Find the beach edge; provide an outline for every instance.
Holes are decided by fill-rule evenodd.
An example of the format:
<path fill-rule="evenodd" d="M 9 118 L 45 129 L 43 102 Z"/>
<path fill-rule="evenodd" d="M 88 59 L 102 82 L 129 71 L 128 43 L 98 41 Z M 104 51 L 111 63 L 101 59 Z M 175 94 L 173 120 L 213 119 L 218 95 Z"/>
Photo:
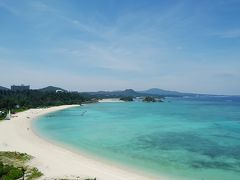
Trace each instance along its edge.
<path fill-rule="evenodd" d="M 117 167 L 95 159 L 85 155 L 86 154 L 77 153 L 50 141 L 43 138 L 36 133 L 32 126 L 32 122 L 41 116 L 43 116 L 50 113 L 69 108 L 77 107 L 80 105 L 64 105 L 62 106 L 57 106 L 46 108 L 30 109 L 26 111 L 18 113 L 9 121 L 4 121 L 0 122 L 0 151 L 15 151 L 27 153 L 35 157 L 30 165 L 37 167 L 44 174 L 43 179 L 54 178 L 94 178 L 107 180 L 118 179 L 137 179 L 141 180 L 150 179 L 155 179 L 155 178 L 141 174 Z M 163 176 L 164 177 L 158 177 L 158 179 L 171 179 Z"/>

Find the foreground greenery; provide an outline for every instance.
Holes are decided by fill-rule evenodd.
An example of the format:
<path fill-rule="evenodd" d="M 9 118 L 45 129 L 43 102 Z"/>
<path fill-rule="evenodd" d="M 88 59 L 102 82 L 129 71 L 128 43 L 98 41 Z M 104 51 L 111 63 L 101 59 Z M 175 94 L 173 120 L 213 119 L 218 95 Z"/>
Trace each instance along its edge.
<path fill-rule="evenodd" d="M 43 175 L 37 168 L 28 166 L 27 163 L 28 161 L 32 159 L 32 156 L 29 155 L 25 153 L 11 152 L 0 152 L 0 179 L 3 180 L 13 180 L 21 178 L 23 179 L 30 180 L 38 178 L 42 176 Z"/>
<path fill-rule="evenodd" d="M 0 91 L 0 111 L 4 112 L 5 113 L 0 113 L 0 119 L 3 119 L 6 115 L 8 110 L 10 109 L 12 113 L 23 111 L 30 108 L 45 107 L 63 105 L 76 104 L 80 104 L 88 102 L 91 102 L 91 98 L 85 94 L 81 94 L 76 92 L 45 92 L 37 90 L 30 90 L 26 91 Z"/>
<path fill-rule="evenodd" d="M 13 166 L 12 165 L 8 166 L 10 165 L 4 165 L 1 161 L 0 164 L 0 179 L 7 180 L 12 180 L 22 178 L 24 174 L 24 170 Z"/>
<path fill-rule="evenodd" d="M 14 180 L 19 179 L 32 180 L 40 178 L 43 175 L 37 168 L 28 166 L 27 164 L 33 157 L 25 153 L 14 152 L 4 151 L 0 151 L 0 180 Z M 88 179 L 84 179 L 85 180 L 98 180 L 95 178 L 86 178 Z M 79 177 L 75 179 L 82 179 L 82 178 Z M 61 180 L 69 180 L 67 179 L 58 179 Z"/>

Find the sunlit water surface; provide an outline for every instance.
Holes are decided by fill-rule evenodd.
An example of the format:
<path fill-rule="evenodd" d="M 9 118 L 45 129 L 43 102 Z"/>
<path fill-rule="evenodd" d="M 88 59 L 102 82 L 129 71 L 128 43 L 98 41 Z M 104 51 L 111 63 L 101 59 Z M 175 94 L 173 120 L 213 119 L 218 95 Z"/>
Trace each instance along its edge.
<path fill-rule="evenodd" d="M 207 98 L 169 98 L 163 103 L 144 103 L 140 102 L 112 103 L 102 103 L 90 104 L 82 106 L 51 113 L 40 118 L 33 124 L 39 134 L 42 136 L 70 146 L 82 151 L 90 153 L 111 161 L 155 174 L 164 174 L 174 176 L 185 179 L 191 179 L 210 180 L 215 179 L 240 180 L 240 98 L 234 97 L 209 97 Z"/>

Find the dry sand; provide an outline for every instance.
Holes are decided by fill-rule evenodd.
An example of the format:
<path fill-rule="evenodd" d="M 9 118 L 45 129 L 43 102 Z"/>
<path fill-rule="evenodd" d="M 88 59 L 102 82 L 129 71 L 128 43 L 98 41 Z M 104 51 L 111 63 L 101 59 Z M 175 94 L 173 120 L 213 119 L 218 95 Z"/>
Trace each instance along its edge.
<path fill-rule="evenodd" d="M 102 99 L 97 102 L 125 102 L 123 101 L 118 98 L 108 98 L 106 99 Z"/>

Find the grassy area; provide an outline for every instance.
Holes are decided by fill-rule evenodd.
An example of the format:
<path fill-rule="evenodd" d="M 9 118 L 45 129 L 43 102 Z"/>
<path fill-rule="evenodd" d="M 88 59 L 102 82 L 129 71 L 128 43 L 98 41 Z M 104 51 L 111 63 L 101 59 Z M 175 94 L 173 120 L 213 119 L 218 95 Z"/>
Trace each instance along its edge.
<path fill-rule="evenodd" d="M 2 151 L 4 152 L 0 152 L 0 161 L 7 164 L 12 165 L 17 164 L 18 166 L 22 166 L 30 160 L 33 158 L 29 155 L 25 153 L 14 152 Z"/>
<path fill-rule="evenodd" d="M 1 162 L 0 163 L 0 179 L 3 180 L 13 180 L 21 178 L 24 176 L 24 170 L 20 168 L 12 166 L 13 165 L 8 165 Z"/>
<path fill-rule="evenodd" d="M 36 168 L 31 168 L 31 170 L 30 168 L 28 172 L 27 170 L 27 175 L 26 176 L 28 180 L 36 179 L 42 176 L 43 174 Z"/>
<path fill-rule="evenodd" d="M 25 153 L 14 152 L 4 151 L 0 151 L 0 180 L 8 180 L 23 179 L 23 175 L 25 180 L 32 180 L 37 179 L 43 175 L 37 168 L 28 166 L 27 164 L 33 157 Z M 86 178 L 88 179 L 83 179 L 85 180 L 98 180 L 95 178 Z M 67 179 L 58 179 L 61 180 L 69 180 Z M 79 179 L 84 180 L 81 178 L 79 177 Z"/>
<path fill-rule="evenodd" d="M 33 157 L 25 153 L 13 152 L 0 152 L 0 179 L 3 180 L 12 180 L 22 178 L 24 177 L 27 180 L 37 179 L 43 175 L 37 168 L 28 166 L 27 164 L 28 160 L 29 162 Z"/>

